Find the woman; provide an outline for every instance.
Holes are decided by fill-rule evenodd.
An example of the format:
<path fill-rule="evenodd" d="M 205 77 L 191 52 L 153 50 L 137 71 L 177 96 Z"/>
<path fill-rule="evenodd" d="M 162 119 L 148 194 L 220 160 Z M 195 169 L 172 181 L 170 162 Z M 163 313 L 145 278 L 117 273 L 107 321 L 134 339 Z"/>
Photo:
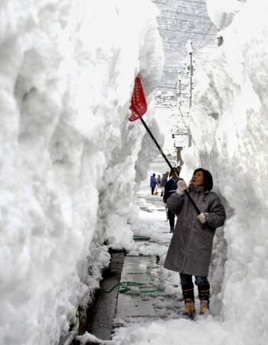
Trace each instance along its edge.
<path fill-rule="evenodd" d="M 184 314 L 191 316 L 195 315 L 194 296 L 194 287 L 191 276 L 195 275 L 195 283 L 198 287 L 200 303 L 200 307 L 199 314 L 204 314 L 209 308 L 210 285 L 208 279 L 208 273 L 215 229 L 223 225 L 226 217 L 224 208 L 217 194 L 211 191 L 213 186 L 213 181 L 211 173 L 205 169 L 199 168 L 194 171 L 190 184 L 188 188 L 184 181 L 178 182 L 178 187 L 177 192 L 171 195 L 167 202 L 167 206 L 170 212 L 174 212 L 177 216 L 177 221 L 174 233 L 169 247 L 164 266 L 166 268 L 180 273 L 181 284 L 185 307 Z M 185 193 L 186 189 L 199 209 L 201 213 L 198 215 L 196 210 Z"/>

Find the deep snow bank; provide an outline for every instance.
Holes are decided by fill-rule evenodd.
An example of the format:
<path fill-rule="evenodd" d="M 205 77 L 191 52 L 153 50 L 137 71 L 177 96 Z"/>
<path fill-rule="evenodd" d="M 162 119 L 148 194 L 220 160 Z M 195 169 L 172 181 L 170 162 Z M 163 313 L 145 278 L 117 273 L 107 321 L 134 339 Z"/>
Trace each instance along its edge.
<path fill-rule="evenodd" d="M 0 148 L 1 152 L 0 233 L 0 343 L 6 345 L 57 344 L 61 334 L 68 331 L 69 323 L 74 320 L 76 308 L 90 288 L 97 286 L 101 268 L 109 262 L 108 250 L 101 246 L 105 240 L 114 247 L 131 246 L 131 233 L 127 223 L 131 211 L 136 165 L 142 164 L 146 167 L 154 153 L 146 141 L 145 132 L 138 123 L 130 124 L 127 120 L 127 116 L 135 75 L 141 73 L 149 103 L 152 99 L 152 93 L 160 77 L 162 65 L 162 53 L 159 36 L 156 29 L 155 8 L 150 1 L 94 1 L 52 0 L 36 1 L 8 0 L 0 4 L 0 84 Z M 150 104 L 147 119 L 152 123 L 153 104 Z M 142 149 L 143 161 L 138 158 Z"/>
<path fill-rule="evenodd" d="M 229 343 L 244 344 L 261 344 L 267 341 L 267 331 L 266 327 L 268 320 L 266 311 L 268 304 L 267 288 L 268 280 L 268 225 L 267 198 L 268 188 L 266 182 L 268 167 L 267 147 L 268 143 L 268 124 L 267 120 L 268 106 L 267 96 L 268 62 L 267 46 L 268 42 L 268 28 L 267 21 L 268 7 L 265 1 L 254 2 L 249 1 L 241 12 L 226 31 L 224 44 L 210 62 L 197 67 L 194 104 L 191 110 L 191 131 L 195 145 L 185 153 L 184 159 L 190 170 L 200 165 L 208 168 L 213 174 L 218 191 L 228 201 L 229 219 L 225 226 L 222 241 L 227 240 L 227 261 L 224 267 L 222 257 L 225 252 L 221 246 L 215 254 L 213 277 L 218 280 L 219 298 L 223 300 L 223 315 L 225 323 L 230 329 Z M 219 237 L 216 243 L 221 243 Z M 223 272 L 222 279 L 218 279 Z"/>

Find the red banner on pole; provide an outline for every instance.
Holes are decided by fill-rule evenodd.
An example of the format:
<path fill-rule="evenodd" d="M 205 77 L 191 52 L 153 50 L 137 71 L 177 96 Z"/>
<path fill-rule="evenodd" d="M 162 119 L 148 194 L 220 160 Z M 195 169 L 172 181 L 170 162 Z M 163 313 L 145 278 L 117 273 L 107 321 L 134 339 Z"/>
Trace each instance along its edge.
<path fill-rule="evenodd" d="M 130 109 L 132 113 L 130 117 L 127 119 L 130 121 L 134 121 L 138 119 L 144 115 L 147 110 L 147 104 L 142 85 L 141 79 L 138 77 L 136 77 L 135 82 L 134 88 L 131 101 Z"/>

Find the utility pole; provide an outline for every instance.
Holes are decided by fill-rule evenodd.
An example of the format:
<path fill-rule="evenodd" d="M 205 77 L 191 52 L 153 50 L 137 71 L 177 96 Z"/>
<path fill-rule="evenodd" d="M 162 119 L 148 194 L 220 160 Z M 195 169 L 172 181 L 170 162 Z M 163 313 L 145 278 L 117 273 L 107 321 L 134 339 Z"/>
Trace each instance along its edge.
<path fill-rule="evenodd" d="M 179 108 L 181 103 L 181 93 L 182 87 L 181 74 L 179 71 L 178 75 L 177 84 L 176 90 L 177 104 L 177 108 Z"/>
<path fill-rule="evenodd" d="M 189 40 L 187 44 L 187 49 L 189 56 L 189 63 L 188 67 L 189 75 L 189 98 L 188 109 L 188 113 L 190 116 L 190 111 L 192 104 L 192 96 L 193 84 L 192 80 L 193 76 L 193 52 L 192 41 Z M 190 130 L 188 127 L 188 146 L 190 147 L 192 144 L 192 142 Z"/>
<path fill-rule="evenodd" d="M 176 114 L 178 117 L 178 111 L 180 111 L 181 104 L 182 88 L 181 72 L 178 73 L 177 86 L 177 101 Z M 180 168 L 180 170 L 184 163 L 184 162 L 181 156 L 181 154 L 183 147 L 181 146 L 177 146 L 178 128 L 176 128 L 176 134 L 174 134 L 175 143 L 176 153 L 177 166 L 181 167 Z"/>
<path fill-rule="evenodd" d="M 178 73 L 177 85 L 177 89 L 178 97 L 181 97 L 181 72 Z"/>

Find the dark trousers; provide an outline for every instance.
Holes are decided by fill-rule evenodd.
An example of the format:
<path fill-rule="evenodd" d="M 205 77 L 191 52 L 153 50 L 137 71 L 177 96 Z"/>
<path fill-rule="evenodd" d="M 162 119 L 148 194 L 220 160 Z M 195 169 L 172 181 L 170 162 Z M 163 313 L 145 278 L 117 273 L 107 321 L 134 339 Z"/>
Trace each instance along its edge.
<path fill-rule="evenodd" d="M 180 278 L 182 287 L 183 286 L 187 286 L 192 285 L 192 275 L 184 274 L 185 273 L 180 273 Z M 203 276 L 195 276 L 195 285 L 197 285 L 199 287 L 210 285 L 209 284 L 207 277 Z"/>
<path fill-rule="evenodd" d="M 151 187 L 151 195 L 154 195 L 155 187 Z"/>
<path fill-rule="evenodd" d="M 192 279 L 192 275 L 184 274 L 185 273 L 180 273 L 180 277 L 182 290 L 183 291 L 184 299 L 190 298 L 190 299 L 194 300 L 194 289 Z M 210 293 L 210 285 L 208 280 L 206 276 L 195 276 L 195 285 L 197 285 L 199 293 L 199 297 L 200 299 L 209 301 Z"/>
<path fill-rule="evenodd" d="M 174 229 L 175 219 L 175 214 L 171 212 L 168 210 L 168 218 L 170 226 L 170 229 Z"/>

